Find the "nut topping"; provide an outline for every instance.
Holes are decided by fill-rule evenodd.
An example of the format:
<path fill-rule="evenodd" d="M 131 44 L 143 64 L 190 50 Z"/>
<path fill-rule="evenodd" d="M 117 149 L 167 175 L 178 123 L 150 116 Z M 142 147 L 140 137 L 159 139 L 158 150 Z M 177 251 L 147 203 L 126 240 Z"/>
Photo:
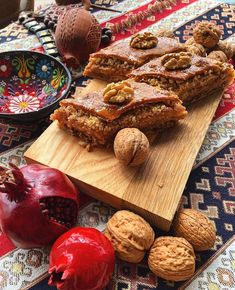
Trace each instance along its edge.
<path fill-rule="evenodd" d="M 114 103 L 121 104 L 129 102 L 133 99 L 134 93 L 134 91 L 129 82 L 125 81 L 120 81 L 122 82 L 115 83 L 111 83 L 107 85 L 103 92 L 104 100 L 107 103 Z"/>
<path fill-rule="evenodd" d="M 131 38 L 130 45 L 132 48 L 141 49 L 148 49 L 156 47 L 158 41 L 157 37 L 153 34 L 149 32 L 143 32 L 145 33 L 140 33 L 135 35 Z"/>
<path fill-rule="evenodd" d="M 162 65 L 168 70 L 183 69 L 191 66 L 192 56 L 192 54 L 188 52 L 181 52 L 179 53 L 170 53 L 163 56 L 161 60 Z"/>

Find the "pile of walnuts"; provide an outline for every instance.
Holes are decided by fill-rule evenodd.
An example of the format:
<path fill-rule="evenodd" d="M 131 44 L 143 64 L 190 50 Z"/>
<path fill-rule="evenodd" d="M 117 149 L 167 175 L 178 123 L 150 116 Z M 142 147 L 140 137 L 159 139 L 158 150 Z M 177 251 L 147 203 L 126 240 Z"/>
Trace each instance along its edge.
<path fill-rule="evenodd" d="M 126 210 L 117 211 L 108 222 L 106 227 L 105 234 L 110 240 L 119 259 L 133 263 L 139 263 L 148 252 L 148 264 L 151 271 L 157 276 L 167 280 L 176 281 L 183 281 L 192 277 L 195 271 L 195 251 L 204 251 L 209 249 L 214 245 L 216 238 L 216 232 L 213 223 L 203 214 L 199 211 L 191 209 L 181 209 L 176 216 L 173 223 L 173 227 L 176 237 L 170 236 L 164 236 L 155 238 L 155 233 L 149 224 L 143 218 L 138 215 Z"/>
<path fill-rule="evenodd" d="M 214 59 L 222 62 L 226 62 L 233 57 L 234 53 L 234 49 L 230 43 L 222 40 L 220 40 L 221 35 L 221 31 L 215 24 L 208 22 L 200 22 L 194 27 L 193 32 L 193 36 L 186 41 L 186 45 L 187 51 L 193 54 L 205 57 L 206 56 L 212 59 Z"/>

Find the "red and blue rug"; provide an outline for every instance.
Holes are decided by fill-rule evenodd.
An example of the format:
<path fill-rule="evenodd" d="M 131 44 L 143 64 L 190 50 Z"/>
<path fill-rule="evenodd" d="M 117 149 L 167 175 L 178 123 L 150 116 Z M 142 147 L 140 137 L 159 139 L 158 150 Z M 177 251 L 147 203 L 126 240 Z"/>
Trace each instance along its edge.
<path fill-rule="evenodd" d="M 234 236 L 235 220 L 235 94 L 235 82 L 226 91 L 205 138 L 184 191 L 182 202 L 183 207 L 198 209 L 207 215 L 215 224 L 217 231 L 217 240 L 212 250 L 197 254 L 197 271 L 190 281 L 183 283 L 175 283 L 156 278 L 149 270 L 145 262 L 138 265 L 117 261 L 113 278 L 107 289 L 111 290 L 138 290 L 157 289 L 161 290 L 176 289 L 235 289 L 235 240 Z M 235 42 L 235 6 L 212 0 L 180 0 L 160 13 L 155 14 L 128 30 L 115 35 L 114 41 L 128 37 L 134 33 L 143 30 L 153 31 L 163 28 L 174 29 L 176 35 L 182 43 L 192 35 L 192 27 L 199 21 L 210 21 L 220 26 L 224 31 L 222 38 L 232 42 Z M 6 237 L 0 233 L 0 289 L 9 290 L 28 289 L 39 290 L 56 289 L 47 285 L 48 251 L 41 249 L 22 250 L 16 249 Z M 24 123 L 18 124 L 2 119 L 0 123 L 0 164 L 7 165 L 9 161 L 19 165 L 24 164 L 23 153 L 42 132 L 47 128 L 50 123 L 47 119 L 31 124 Z M 120 14 L 111 12 L 94 10 L 94 14 L 104 27 L 107 23 L 117 24 L 131 15 L 145 10 L 154 1 L 140 0 L 99 0 L 91 2 L 101 5 L 112 6 L 124 12 Z M 25 49 L 42 50 L 37 38 L 27 32 L 24 28 L 14 23 L 0 31 L 0 51 L 19 49 Z M 93 227 L 102 231 L 108 219 L 113 213 L 114 209 L 97 201 L 83 197 L 84 201 L 79 217 L 79 225 Z M 81 77 L 77 82 L 77 86 L 85 86 L 90 80 Z M 167 234 L 157 230 L 158 236 Z"/>

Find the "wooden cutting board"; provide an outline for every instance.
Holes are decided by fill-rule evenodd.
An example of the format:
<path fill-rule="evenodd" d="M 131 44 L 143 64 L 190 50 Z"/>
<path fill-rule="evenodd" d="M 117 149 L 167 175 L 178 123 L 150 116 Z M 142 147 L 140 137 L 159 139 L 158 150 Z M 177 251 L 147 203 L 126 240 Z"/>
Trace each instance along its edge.
<path fill-rule="evenodd" d="M 222 95 L 220 92 L 194 104 L 189 108 L 189 113 L 185 120 L 181 121 L 180 124 L 154 137 L 152 141 L 151 150 L 148 160 L 142 166 L 135 168 L 126 167 L 120 164 L 115 158 L 112 150 L 97 148 L 92 152 L 87 152 L 84 148 L 79 145 L 77 138 L 59 129 L 56 122 L 50 125 L 48 129 L 41 135 L 25 153 L 25 158 L 28 163 L 40 163 L 61 170 L 77 183 L 81 191 L 86 193 L 119 209 L 129 209 L 139 214 L 145 218 L 151 223 L 164 230 L 169 230 L 172 220 L 177 209 L 185 186 L 197 154 L 200 148 L 210 123 L 213 117 Z M 105 83 L 100 81 L 93 80 L 83 91 L 83 93 L 104 87 Z"/>

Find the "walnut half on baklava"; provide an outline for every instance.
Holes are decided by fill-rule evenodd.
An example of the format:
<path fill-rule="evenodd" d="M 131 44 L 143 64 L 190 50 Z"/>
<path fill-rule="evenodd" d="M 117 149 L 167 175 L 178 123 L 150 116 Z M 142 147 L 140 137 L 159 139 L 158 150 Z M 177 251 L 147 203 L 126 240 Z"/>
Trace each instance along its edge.
<path fill-rule="evenodd" d="M 77 99 L 65 99 L 60 102 L 60 107 L 51 116 L 51 120 L 58 120 L 59 127 L 70 132 L 75 135 L 79 136 L 87 142 L 94 145 L 101 144 L 103 145 L 111 143 L 119 130 L 128 127 L 133 127 L 142 130 L 153 129 L 157 128 L 162 129 L 171 126 L 181 119 L 185 117 L 187 113 L 178 97 L 173 93 L 166 91 L 157 89 L 144 83 L 137 83 L 129 80 L 122 82 L 109 84 L 105 89 L 98 91 L 89 93 Z"/>
<path fill-rule="evenodd" d="M 127 39 L 117 42 L 97 52 L 90 55 L 89 62 L 85 69 L 84 74 L 86 76 L 102 79 L 109 82 L 123 80 L 128 78 L 127 75 L 133 70 L 138 67 L 139 67 L 155 57 L 159 57 L 167 53 L 180 51 L 185 50 L 184 45 L 180 43 L 175 39 L 170 38 L 166 37 L 157 37 L 155 42 L 150 36 L 145 42 L 139 35 L 135 35 L 131 40 Z"/>
<path fill-rule="evenodd" d="M 182 52 L 176 53 L 169 54 L 157 59 L 153 60 L 132 72 L 129 76 L 134 78 L 138 82 L 144 82 L 154 86 L 158 86 L 164 89 L 171 90 L 177 94 L 184 104 L 190 103 L 205 97 L 214 92 L 223 90 L 226 86 L 232 82 L 234 78 L 234 70 L 231 64 L 221 62 L 208 58 L 189 54 L 191 53 Z"/>

